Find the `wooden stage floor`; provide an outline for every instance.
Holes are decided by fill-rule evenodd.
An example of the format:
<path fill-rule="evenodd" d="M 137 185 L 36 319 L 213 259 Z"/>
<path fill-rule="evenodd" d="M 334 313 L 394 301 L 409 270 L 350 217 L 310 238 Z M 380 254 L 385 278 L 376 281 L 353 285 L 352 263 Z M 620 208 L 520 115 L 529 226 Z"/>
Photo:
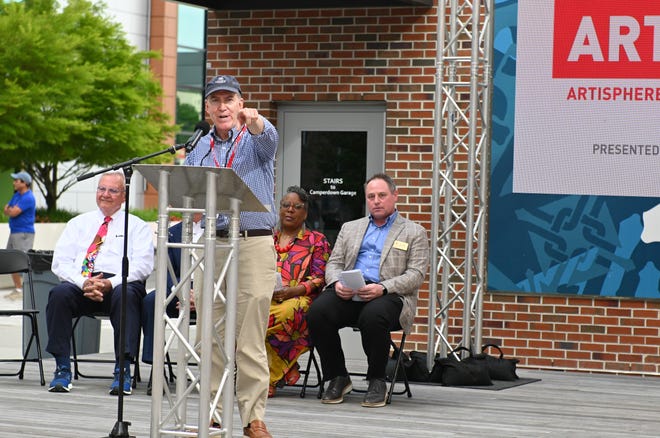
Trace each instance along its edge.
<path fill-rule="evenodd" d="M 413 437 L 624 437 L 660 437 L 660 378 L 519 369 L 519 376 L 542 379 L 537 382 L 498 391 L 412 384 L 413 397 L 394 396 L 392 404 L 382 408 L 364 408 L 359 405 L 363 394 L 350 393 L 340 405 L 323 405 L 316 397 L 316 389 L 310 389 L 305 399 L 299 397 L 299 389 L 286 387 L 268 402 L 266 424 L 275 438 L 337 437 L 390 438 Z M 0 437 L 43 438 L 105 437 L 110 435 L 118 415 L 117 398 L 107 394 L 110 381 L 106 379 L 82 379 L 74 382 L 74 388 L 70 394 L 50 393 L 39 384 L 36 363 L 29 363 L 24 381 L 14 377 L 0 377 Z M 129 435 L 139 437 L 149 437 L 150 399 L 146 394 L 145 377 L 131 395 L 124 398 L 123 420 L 130 422 Z M 84 363 L 85 370 L 94 373 L 111 373 L 111 364 Z M 49 359 L 44 362 L 47 385 L 51 378 L 55 361 Z M 0 372 L 11 372 L 17 364 L 0 362 Z M 240 421 L 235 408 L 234 436 L 241 436 Z M 149 366 L 141 364 L 142 375 L 148 377 Z"/>

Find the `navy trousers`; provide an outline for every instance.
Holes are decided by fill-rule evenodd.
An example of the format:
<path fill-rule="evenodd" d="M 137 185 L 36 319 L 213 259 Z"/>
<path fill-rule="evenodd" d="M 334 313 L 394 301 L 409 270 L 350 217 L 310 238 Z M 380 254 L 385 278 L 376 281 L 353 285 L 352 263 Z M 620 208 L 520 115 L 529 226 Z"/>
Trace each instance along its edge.
<path fill-rule="evenodd" d="M 45 350 L 57 357 L 70 357 L 73 318 L 84 315 L 102 314 L 109 316 L 114 332 L 114 345 L 116 359 L 121 352 L 133 358 L 137 357 L 140 332 L 140 320 L 142 301 L 146 293 L 144 282 L 131 282 L 127 283 L 125 349 L 119 348 L 122 285 L 117 286 L 106 295 L 103 302 L 96 302 L 84 297 L 82 290 L 72 283 L 63 282 L 50 290 L 46 311 L 46 316 L 49 340 Z"/>
<path fill-rule="evenodd" d="M 153 360 L 153 354 L 154 348 L 153 343 L 154 331 L 155 309 L 154 311 L 156 293 L 153 291 L 145 296 L 142 306 L 142 320 L 143 338 L 142 361 L 148 364 L 152 364 Z M 177 306 L 179 300 L 176 297 L 170 301 L 166 309 L 167 315 L 172 318 L 177 317 L 179 313 Z M 168 289 L 167 295 L 169 296 L 170 290 Z M 162 320 L 158 322 L 162 324 Z"/>

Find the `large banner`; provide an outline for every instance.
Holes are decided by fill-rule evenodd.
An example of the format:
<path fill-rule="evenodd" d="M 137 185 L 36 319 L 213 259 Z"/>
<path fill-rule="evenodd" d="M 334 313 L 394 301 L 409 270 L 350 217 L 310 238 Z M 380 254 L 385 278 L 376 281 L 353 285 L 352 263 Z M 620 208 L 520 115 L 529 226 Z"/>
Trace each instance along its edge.
<path fill-rule="evenodd" d="M 582 0 L 525 0 L 518 3 L 515 138 L 513 184 L 514 192 L 535 193 L 629 196 L 660 196 L 660 1 Z"/>
<path fill-rule="evenodd" d="M 592 0 L 496 0 L 493 69 L 493 95 L 488 257 L 488 290 L 629 297 L 660 298 L 660 117 L 660 1 Z"/>

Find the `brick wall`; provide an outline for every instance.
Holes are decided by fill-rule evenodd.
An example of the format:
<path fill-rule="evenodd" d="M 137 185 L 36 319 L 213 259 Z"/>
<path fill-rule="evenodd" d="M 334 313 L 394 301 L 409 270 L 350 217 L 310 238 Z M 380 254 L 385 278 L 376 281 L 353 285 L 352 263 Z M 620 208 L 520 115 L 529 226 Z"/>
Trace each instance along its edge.
<path fill-rule="evenodd" d="M 503 346 L 506 354 L 521 358 L 521 365 L 541 368 L 553 368 L 565 370 L 586 370 L 604 372 L 644 374 L 660 374 L 660 302 L 654 301 L 559 296 L 528 294 L 523 295 L 503 294 L 486 294 L 484 302 L 484 342 L 494 342 Z"/>
<path fill-rule="evenodd" d="M 431 229 L 431 181 L 432 177 L 436 40 L 437 12 L 435 8 L 396 7 L 392 8 L 229 11 L 210 11 L 208 35 L 208 75 L 233 74 L 239 78 L 248 104 L 257 108 L 276 124 L 277 102 L 307 101 L 311 102 L 384 101 L 387 105 L 385 171 L 393 175 L 401 189 L 399 207 L 408 217 Z M 529 295 L 486 294 L 484 298 L 484 339 L 502 344 L 506 355 L 521 358 L 521 366 L 549 368 L 650 373 L 658 373 L 658 304 L 645 302 Z M 411 350 L 426 350 L 429 294 L 427 284 L 421 291 L 415 331 L 409 338 Z M 462 329 L 460 308 L 450 312 L 451 341 L 458 342 Z"/>

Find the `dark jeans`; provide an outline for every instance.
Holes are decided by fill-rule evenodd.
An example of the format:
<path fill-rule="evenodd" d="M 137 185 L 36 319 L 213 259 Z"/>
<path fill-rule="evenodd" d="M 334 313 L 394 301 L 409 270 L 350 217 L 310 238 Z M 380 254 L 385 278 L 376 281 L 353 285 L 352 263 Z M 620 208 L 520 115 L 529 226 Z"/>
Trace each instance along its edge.
<path fill-rule="evenodd" d="M 324 380 L 328 381 L 335 377 L 348 374 L 345 363 L 345 357 L 342 349 L 340 336 L 338 331 L 345 327 L 356 327 L 360 329 L 362 345 L 368 361 L 367 379 L 380 378 L 385 378 L 390 344 L 390 331 L 400 330 L 399 317 L 404 302 L 397 294 L 391 293 L 368 302 L 362 302 L 340 299 L 332 287 L 319 295 L 312 304 L 307 314 L 307 319 L 313 345 L 320 357 Z"/>
<path fill-rule="evenodd" d="M 74 284 L 67 282 L 62 282 L 50 291 L 46 312 L 47 325 L 49 338 L 46 350 L 56 357 L 70 357 L 73 318 L 83 315 L 103 314 L 109 316 L 114 330 L 114 345 L 116 358 L 122 350 L 119 345 L 122 285 L 117 286 L 106 295 L 103 302 L 95 302 L 83 296 L 83 291 Z M 142 300 L 146 292 L 144 282 L 129 282 L 127 286 L 126 315 L 126 346 L 123 352 L 133 358 L 137 357 L 140 332 L 140 317 Z"/>

